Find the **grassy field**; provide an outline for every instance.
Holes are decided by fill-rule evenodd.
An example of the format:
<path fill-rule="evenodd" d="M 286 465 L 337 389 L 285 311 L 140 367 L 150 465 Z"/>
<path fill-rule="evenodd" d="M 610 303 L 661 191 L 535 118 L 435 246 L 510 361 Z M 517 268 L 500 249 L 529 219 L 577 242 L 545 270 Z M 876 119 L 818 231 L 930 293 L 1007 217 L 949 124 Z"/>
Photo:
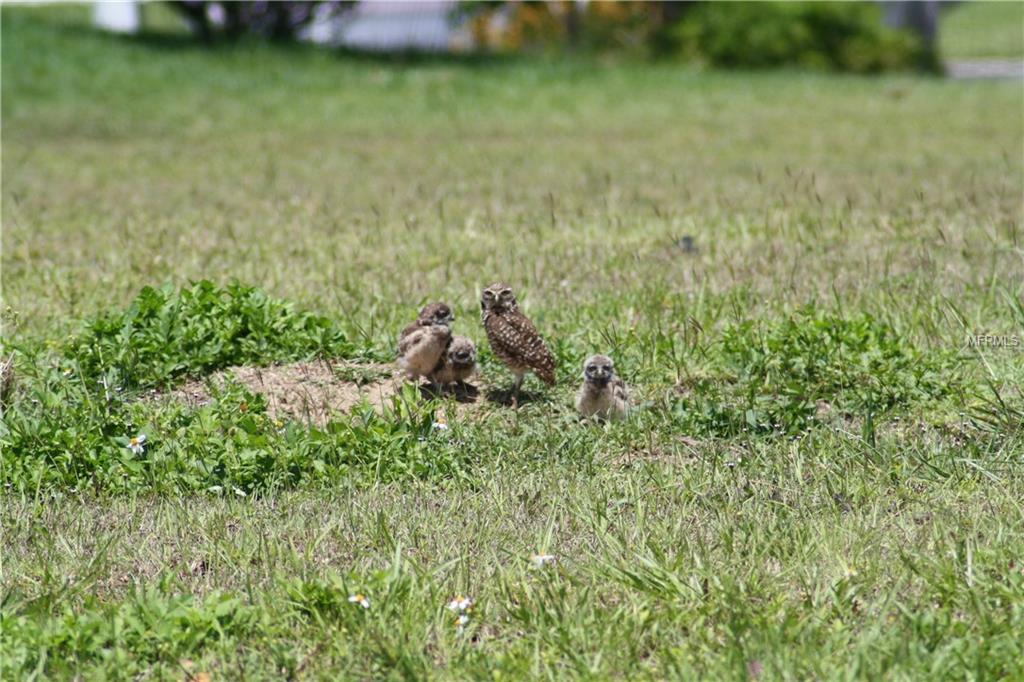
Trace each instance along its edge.
<path fill-rule="evenodd" d="M 1024 355 L 1020 347 L 972 346 L 972 335 L 1024 338 L 1023 121 L 1020 82 L 953 82 L 935 78 L 699 73 L 672 64 L 346 59 L 313 50 L 247 46 L 204 51 L 174 36 L 106 37 L 84 28 L 86 10 L 2 8 L 4 338 L 20 379 L 0 427 L 3 469 L 0 676 L 4 679 L 670 678 L 691 679 L 1024 679 Z M 480 400 L 463 410 L 406 389 L 381 413 L 366 404 L 322 427 L 274 416 L 262 396 L 229 381 L 203 406 L 177 402 L 167 391 L 227 367 L 332 357 L 352 362 L 339 382 L 392 358 L 395 334 L 424 301 L 451 301 L 458 331 L 475 339 L 481 352 Z M 490 354 L 478 318 L 478 292 L 498 278 L 511 283 L 560 361 L 554 389 L 528 378 L 529 399 L 516 411 L 488 399 L 512 377 Z M 580 424 L 570 407 L 583 358 L 596 351 L 611 353 L 640 405 L 628 424 Z M 447 604 L 460 594 L 476 600 L 462 629 Z M 534 554 L 553 554 L 555 564 L 535 566 Z M 147 441 L 137 454 L 127 439 L 142 433 Z"/>
<path fill-rule="evenodd" d="M 997 2 L 986 0 L 972 0 L 943 9 L 939 32 L 939 46 L 942 56 L 947 59 L 968 58 L 997 58 L 1024 59 L 1024 2 Z"/>

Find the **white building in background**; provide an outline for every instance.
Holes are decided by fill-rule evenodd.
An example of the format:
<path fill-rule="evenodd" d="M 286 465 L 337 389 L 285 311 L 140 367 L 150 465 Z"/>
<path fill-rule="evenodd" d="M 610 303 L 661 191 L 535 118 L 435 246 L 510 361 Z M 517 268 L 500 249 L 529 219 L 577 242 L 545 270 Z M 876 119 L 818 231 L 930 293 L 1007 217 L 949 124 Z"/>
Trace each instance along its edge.
<path fill-rule="evenodd" d="M 357 2 L 351 10 L 336 15 L 326 11 L 315 19 L 302 33 L 303 38 L 315 43 L 362 50 L 399 51 L 404 50 L 443 51 L 468 49 L 472 44 L 471 32 L 452 14 L 458 4 L 457 0 L 427 0 L 405 1 L 382 0 Z M 96 2 L 93 6 L 93 22 L 96 27 L 118 33 L 137 33 L 142 27 L 141 3 L 137 0 L 115 0 L 106 2 Z M 211 14 L 210 19 L 215 23 L 223 19 L 223 12 Z M 213 5 L 213 11 L 221 9 Z"/>
<path fill-rule="evenodd" d="M 458 4 L 457 0 L 421 0 L 417 1 L 393 1 L 359 2 L 349 12 L 315 19 L 305 32 L 306 38 L 316 43 L 362 50 L 398 51 L 405 50 L 442 51 L 468 49 L 473 42 L 469 32 L 453 14 Z"/>
<path fill-rule="evenodd" d="M 141 29 L 141 18 L 140 3 L 136 0 L 119 0 L 112 2 L 96 2 L 93 6 L 93 24 L 98 28 L 117 33 L 135 34 Z"/>

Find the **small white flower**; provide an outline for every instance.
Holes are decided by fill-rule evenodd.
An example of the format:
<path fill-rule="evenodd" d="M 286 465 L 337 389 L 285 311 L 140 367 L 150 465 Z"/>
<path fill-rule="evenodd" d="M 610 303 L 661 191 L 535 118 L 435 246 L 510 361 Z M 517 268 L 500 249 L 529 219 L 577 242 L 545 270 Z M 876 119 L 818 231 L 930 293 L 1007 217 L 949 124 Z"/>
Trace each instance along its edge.
<path fill-rule="evenodd" d="M 448 609 L 454 612 L 464 612 L 468 610 L 473 606 L 474 602 L 472 598 L 466 597 L 460 595 L 451 601 L 447 606 Z"/>
<path fill-rule="evenodd" d="M 143 433 L 133 437 L 129 440 L 128 447 L 135 455 L 144 453 L 144 446 L 146 442 L 146 437 Z"/>
<path fill-rule="evenodd" d="M 348 602 L 351 603 L 360 605 L 363 609 L 370 609 L 370 604 L 369 599 L 364 595 L 360 593 L 348 596 Z"/>
<path fill-rule="evenodd" d="M 433 428 L 440 430 L 448 430 L 449 428 L 448 424 L 443 421 L 440 421 L 433 423 Z"/>
<path fill-rule="evenodd" d="M 556 563 L 557 559 L 554 555 L 546 554 L 532 554 L 530 560 L 532 565 L 537 568 L 541 568 Z"/>
<path fill-rule="evenodd" d="M 469 622 L 470 618 L 468 614 L 463 613 L 457 617 L 456 622 L 456 627 L 459 632 L 461 632 Z"/>

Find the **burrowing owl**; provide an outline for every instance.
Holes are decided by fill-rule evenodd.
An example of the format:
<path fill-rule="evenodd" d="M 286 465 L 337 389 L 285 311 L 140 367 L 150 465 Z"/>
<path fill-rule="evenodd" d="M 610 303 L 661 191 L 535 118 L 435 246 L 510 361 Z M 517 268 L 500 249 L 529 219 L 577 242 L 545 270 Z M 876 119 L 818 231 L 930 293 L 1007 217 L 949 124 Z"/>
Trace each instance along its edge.
<path fill-rule="evenodd" d="M 431 375 L 430 380 L 435 383 L 445 385 L 464 382 L 475 371 L 476 353 L 475 345 L 468 337 L 454 336 Z"/>
<path fill-rule="evenodd" d="M 13 355 L 7 359 L 0 362 L 0 409 L 5 408 L 13 392 L 15 384 L 14 357 Z"/>
<path fill-rule="evenodd" d="M 430 375 L 438 365 L 451 339 L 450 323 L 454 318 L 449 307 L 442 303 L 435 303 L 424 307 L 420 313 L 420 317 L 401 332 L 399 343 L 399 363 L 410 379 Z"/>
<path fill-rule="evenodd" d="M 404 338 L 409 334 L 418 329 L 429 326 L 435 322 L 443 324 L 450 327 L 455 318 L 450 306 L 442 302 L 437 302 L 426 305 L 422 308 L 417 319 L 405 328 L 400 335 L 400 339 Z"/>
<path fill-rule="evenodd" d="M 577 396 L 576 407 L 582 417 L 615 420 L 625 419 L 629 411 L 629 398 L 625 382 L 615 374 L 612 359 L 603 355 L 593 355 L 585 361 L 583 375 L 584 381 Z"/>
<path fill-rule="evenodd" d="M 549 386 L 555 383 L 555 360 L 531 321 L 519 311 L 516 299 L 510 287 L 501 283 L 494 283 L 483 291 L 481 301 L 483 322 L 493 353 L 509 367 L 516 377 L 512 392 L 512 400 L 515 405 L 526 373 L 532 371 Z"/>

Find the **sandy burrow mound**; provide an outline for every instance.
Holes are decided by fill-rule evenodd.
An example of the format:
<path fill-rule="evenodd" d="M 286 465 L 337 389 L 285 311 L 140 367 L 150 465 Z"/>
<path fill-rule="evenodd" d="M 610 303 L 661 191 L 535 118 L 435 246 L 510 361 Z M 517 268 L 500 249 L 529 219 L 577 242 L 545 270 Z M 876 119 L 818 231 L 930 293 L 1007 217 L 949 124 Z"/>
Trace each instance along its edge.
<path fill-rule="evenodd" d="M 231 367 L 200 380 L 191 380 L 168 394 L 169 398 L 194 406 L 206 405 L 211 400 L 210 387 L 222 385 L 229 376 L 253 392 L 263 395 L 267 399 L 269 415 L 277 419 L 290 419 L 322 426 L 339 413 L 347 413 L 364 400 L 379 411 L 390 405 L 393 397 L 400 392 L 406 381 L 396 367 L 390 365 L 353 363 L 336 360 L 323 360 L 260 367 L 242 366 Z M 473 387 L 449 393 L 459 411 L 479 405 L 478 393 Z M 428 387 L 422 386 L 421 391 L 427 395 Z"/>

